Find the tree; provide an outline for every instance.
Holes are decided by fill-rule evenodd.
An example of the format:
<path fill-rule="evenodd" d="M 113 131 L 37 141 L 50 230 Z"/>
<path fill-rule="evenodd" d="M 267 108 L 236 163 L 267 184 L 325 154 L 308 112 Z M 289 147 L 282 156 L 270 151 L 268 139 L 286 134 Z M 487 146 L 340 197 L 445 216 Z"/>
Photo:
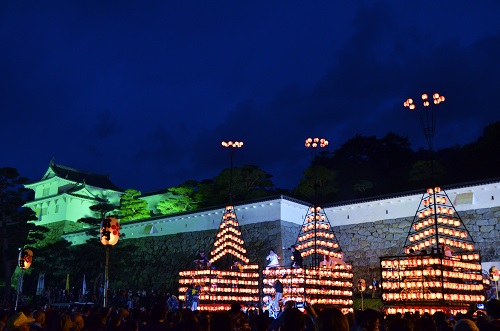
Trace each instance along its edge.
<path fill-rule="evenodd" d="M 166 199 L 158 202 L 157 208 L 162 215 L 176 213 L 194 210 L 198 208 L 200 201 L 201 196 L 198 192 L 198 181 L 190 180 L 178 186 L 169 188 L 168 190 L 168 195 Z"/>
<path fill-rule="evenodd" d="M 2 261 L 3 261 L 1 278 L 5 283 L 4 301 L 9 300 L 11 291 L 11 279 L 17 263 L 18 255 L 18 250 L 26 245 L 33 243 L 28 237 L 30 231 L 35 232 L 36 228 L 35 224 L 28 222 L 36 219 L 34 212 L 30 209 L 23 207 L 24 203 L 32 197 L 32 191 L 24 188 L 23 184 L 28 183 L 28 179 L 24 177 L 20 177 L 18 171 L 14 168 L 8 167 L 0 168 L 0 235 L 2 248 L 1 249 Z"/>
<path fill-rule="evenodd" d="M 415 157 L 407 139 L 390 132 L 380 139 L 373 136 L 367 137 L 357 134 L 334 152 L 332 157 L 324 157 L 317 161 L 338 173 L 339 188 L 337 198 L 346 199 L 358 198 L 383 194 L 405 190 L 410 186 L 408 178 L 411 166 Z"/>
<path fill-rule="evenodd" d="M 99 232 L 99 227 L 103 219 L 106 218 L 108 213 L 119 208 L 119 206 L 112 205 L 106 202 L 102 202 L 92 206 L 88 208 L 94 212 L 98 212 L 100 216 L 99 218 L 87 217 L 79 219 L 77 222 L 87 224 L 90 228 L 86 232 L 87 235 L 92 237 L 86 241 L 92 242 L 98 236 Z"/>
<path fill-rule="evenodd" d="M 141 192 L 137 190 L 131 189 L 126 189 L 124 195 L 121 196 L 120 205 L 118 213 L 121 222 L 123 222 L 140 219 L 148 218 L 151 216 L 149 211 L 147 202 L 138 198 L 141 194 Z"/>
<path fill-rule="evenodd" d="M 314 166 L 308 168 L 304 171 L 304 175 L 299 184 L 294 190 L 293 192 L 299 196 L 300 198 L 312 201 L 315 200 L 314 203 L 320 204 L 326 201 L 329 197 L 338 192 L 338 184 L 336 181 L 337 176 L 335 171 L 332 170 L 320 165 Z"/>
<path fill-rule="evenodd" d="M 211 180 L 204 180 L 199 185 L 199 190 L 200 198 L 203 202 L 204 207 L 222 204 L 226 204 L 230 201 L 229 193 L 230 187 L 232 192 L 232 202 L 241 201 L 265 197 L 276 194 L 272 180 L 272 176 L 261 169 L 257 166 L 253 165 L 243 165 L 245 166 L 233 168 L 231 173 L 231 169 L 225 169 L 218 175 Z"/>

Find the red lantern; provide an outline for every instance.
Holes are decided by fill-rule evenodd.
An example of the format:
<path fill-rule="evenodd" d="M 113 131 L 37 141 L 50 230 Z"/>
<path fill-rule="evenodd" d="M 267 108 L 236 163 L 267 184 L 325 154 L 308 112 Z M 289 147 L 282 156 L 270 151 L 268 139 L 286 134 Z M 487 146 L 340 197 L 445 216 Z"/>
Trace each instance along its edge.
<path fill-rule="evenodd" d="M 103 220 L 101 224 L 100 236 L 100 240 L 103 245 L 108 246 L 114 246 L 118 242 L 120 234 L 120 223 L 116 218 L 110 217 Z"/>
<path fill-rule="evenodd" d="M 22 270 L 27 269 L 31 266 L 33 259 L 33 252 L 29 249 L 24 249 L 19 253 L 18 265 Z"/>

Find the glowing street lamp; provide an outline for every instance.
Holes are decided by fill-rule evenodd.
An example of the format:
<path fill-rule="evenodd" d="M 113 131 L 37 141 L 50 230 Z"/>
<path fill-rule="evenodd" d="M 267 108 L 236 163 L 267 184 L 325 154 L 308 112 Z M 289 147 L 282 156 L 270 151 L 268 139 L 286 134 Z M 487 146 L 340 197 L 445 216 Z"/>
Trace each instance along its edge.
<path fill-rule="evenodd" d="M 409 98 L 403 103 L 404 107 L 408 108 L 412 111 L 415 110 L 419 113 L 420 122 L 430 150 L 434 149 L 433 148 L 433 139 L 435 131 L 435 123 L 434 107 L 445 101 L 445 97 L 435 92 L 432 96 L 433 100 L 431 104 L 428 94 L 423 93 L 421 97 L 422 99 L 422 104 L 424 108 L 424 114 L 421 110 L 414 102 L 413 98 Z"/>
<path fill-rule="evenodd" d="M 312 257 L 312 263 L 313 267 L 320 267 L 320 258 L 318 253 L 317 238 L 317 195 L 317 171 L 315 166 L 314 173 L 314 202 L 315 206 L 314 211 L 314 254 Z M 319 138 L 315 137 L 316 138 L 307 138 L 305 141 L 305 148 L 311 148 L 313 152 L 313 163 L 317 153 L 317 148 L 323 148 L 328 146 L 329 141 L 323 138 Z"/>
<path fill-rule="evenodd" d="M 21 270 L 19 277 L 17 288 L 17 294 L 16 299 L 15 310 L 17 310 L 18 303 L 19 301 L 19 297 L 22 292 L 23 280 L 24 274 L 24 270 L 28 269 L 31 265 L 33 260 L 33 253 L 30 249 L 24 248 L 26 249 L 21 250 L 19 254 L 18 261 L 18 265 Z"/>
<path fill-rule="evenodd" d="M 105 276 L 104 295 L 104 302 L 103 307 L 107 307 L 108 301 L 109 273 L 108 275 L 109 262 L 110 248 L 118 243 L 120 232 L 120 224 L 117 218 L 110 217 L 103 219 L 101 224 L 100 237 L 101 242 L 106 248 Z"/>

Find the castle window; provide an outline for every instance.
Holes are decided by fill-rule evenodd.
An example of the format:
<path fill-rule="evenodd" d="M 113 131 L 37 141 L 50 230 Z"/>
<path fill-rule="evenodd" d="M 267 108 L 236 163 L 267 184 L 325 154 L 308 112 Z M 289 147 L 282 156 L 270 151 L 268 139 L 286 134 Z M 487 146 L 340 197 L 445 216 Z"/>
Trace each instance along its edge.
<path fill-rule="evenodd" d="M 47 215 L 48 213 L 47 207 L 45 207 L 41 209 L 41 216 Z"/>
<path fill-rule="evenodd" d="M 43 191 L 43 196 L 48 196 L 50 191 L 50 189 L 48 188 L 44 188 Z"/>
<path fill-rule="evenodd" d="M 55 213 L 58 213 L 59 211 L 59 205 L 56 204 L 55 207 Z"/>

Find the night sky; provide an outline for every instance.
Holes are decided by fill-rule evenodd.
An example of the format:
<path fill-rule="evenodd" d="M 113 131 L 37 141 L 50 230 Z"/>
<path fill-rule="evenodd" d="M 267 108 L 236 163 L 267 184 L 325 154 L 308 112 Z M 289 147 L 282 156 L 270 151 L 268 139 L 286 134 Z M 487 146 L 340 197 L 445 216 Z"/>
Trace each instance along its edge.
<path fill-rule="evenodd" d="M 417 116 L 402 105 L 409 96 L 418 100 L 421 94 L 438 92 L 447 98 L 437 109 L 435 149 L 476 141 L 486 125 L 500 120 L 498 101 L 500 93 L 500 2 L 496 0 L 470 1 L 233 1 L 66 1 L 0 1 L 0 96 L 2 147 L 0 167 L 11 166 L 33 181 L 41 178 L 53 156 L 56 163 L 82 170 L 108 175 L 117 186 L 148 192 L 179 184 L 189 179 L 212 178 L 230 165 L 229 152 L 221 146 L 221 140 L 242 140 L 246 144 L 234 155 L 234 165 L 254 164 L 273 175 L 275 186 L 283 188 L 295 187 L 311 159 L 311 154 L 303 145 L 308 136 L 324 137 L 330 141 L 329 151 L 333 151 L 357 133 L 380 138 L 390 131 L 409 138 L 414 149 L 427 146 Z"/>

